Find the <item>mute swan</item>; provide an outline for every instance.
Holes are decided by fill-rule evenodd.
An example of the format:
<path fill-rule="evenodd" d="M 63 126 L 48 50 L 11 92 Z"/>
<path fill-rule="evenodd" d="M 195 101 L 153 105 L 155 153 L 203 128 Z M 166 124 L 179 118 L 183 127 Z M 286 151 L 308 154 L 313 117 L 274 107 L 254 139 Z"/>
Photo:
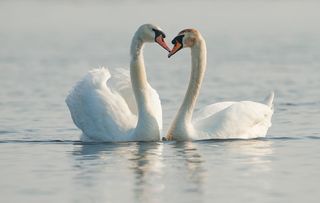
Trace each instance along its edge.
<path fill-rule="evenodd" d="M 165 36 L 164 32 L 157 26 L 150 24 L 144 24 L 138 28 L 132 39 L 130 52 L 131 56 L 130 71 L 131 80 L 127 72 L 121 70 L 116 73 L 111 75 L 108 69 L 103 68 L 91 70 L 84 78 L 77 83 L 66 98 L 66 102 L 71 114 L 71 116 L 75 124 L 83 133 L 81 139 L 83 141 L 120 142 L 129 141 L 160 141 L 160 131 L 162 128 L 162 113 L 161 104 L 158 93 L 148 83 L 144 65 L 143 50 L 144 44 L 148 42 L 156 42 L 168 51 L 170 51 L 164 40 Z"/>
<path fill-rule="evenodd" d="M 200 110 L 197 117 L 192 120 L 192 117 L 194 109 L 206 68 L 206 45 L 205 41 L 199 32 L 194 29 L 185 29 L 178 34 L 171 42 L 175 45 L 167 57 L 170 57 L 184 47 L 191 47 L 192 67 L 190 80 L 188 88 L 182 104 L 169 130 L 166 138 L 169 140 L 191 140 L 214 139 L 247 139 L 261 137 L 265 137 L 268 129 L 271 125 L 271 118 L 273 113 L 273 109 L 272 105 L 274 96 L 273 92 L 268 96 L 263 104 L 250 101 L 232 102 L 223 102 L 209 105 Z"/>

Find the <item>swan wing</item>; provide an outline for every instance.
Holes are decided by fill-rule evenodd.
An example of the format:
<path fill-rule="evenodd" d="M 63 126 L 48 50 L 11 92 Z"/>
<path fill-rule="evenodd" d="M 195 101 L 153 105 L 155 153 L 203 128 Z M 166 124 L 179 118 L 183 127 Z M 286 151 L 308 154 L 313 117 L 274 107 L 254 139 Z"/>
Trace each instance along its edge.
<path fill-rule="evenodd" d="M 137 106 L 134 94 L 132 87 L 131 82 L 130 72 L 128 70 L 120 68 L 117 68 L 112 70 L 112 77 L 108 81 L 107 83 L 113 91 L 115 91 L 119 93 L 127 103 L 129 108 L 133 114 L 137 115 L 138 113 Z M 159 126 L 159 130 L 162 130 L 162 112 L 161 101 L 159 95 L 155 89 L 150 85 L 149 84 L 145 91 L 147 91 L 146 94 L 150 100 L 150 109 L 155 112 L 154 114 L 156 117 Z"/>
<path fill-rule="evenodd" d="M 155 89 L 153 89 L 149 84 L 148 92 L 150 100 L 151 105 L 150 106 L 154 112 L 155 117 L 157 121 L 159 128 L 160 132 L 162 129 L 162 110 L 161 101 L 159 95 Z"/>
<path fill-rule="evenodd" d="M 133 114 L 137 115 L 137 106 L 132 87 L 131 82 L 130 74 L 129 70 L 127 70 L 122 68 L 118 68 L 116 69 L 112 69 L 112 76 L 108 81 L 107 83 L 110 88 L 114 91 L 118 92 L 123 98 L 126 102 L 129 108 Z"/>
<path fill-rule="evenodd" d="M 211 116 L 212 115 L 227 108 L 236 102 L 222 102 L 216 103 L 209 105 L 208 105 L 204 107 L 198 111 L 196 112 L 194 117 L 193 122 L 197 122 Z"/>
<path fill-rule="evenodd" d="M 207 139 L 245 139 L 261 137 L 265 137 L 268 129 L 271 125 L 271 119 L 273 112 L 273 108 L 267 105 L 260 103 L 249 101 L 242 101 L 240 102 L 226 102 L 210 105 L 204 108 L 204 111 L 208 114 L 202 113 L 202 118 L 195 120 L 194 124 L 195 128 L 201 135 Z"/>
<path fill-rule="evenodd" d="M 137 120 L 137 116 L 132 113 L 126 99 L 122 96 L 123 93 L 115 88 L 111 88 L 107 82 L 111 77 L 109 70 L 105 68 L 91 70 L 82 80 L 80 80 L 70 92 L 66 99 L 66 102 L 69 108 L 73 120 L 76 126 L 81 129 L 87 138 L 99 141 L 118 141 L 122 139 L 128 139 L 127 137 L 136 125 Z"/>

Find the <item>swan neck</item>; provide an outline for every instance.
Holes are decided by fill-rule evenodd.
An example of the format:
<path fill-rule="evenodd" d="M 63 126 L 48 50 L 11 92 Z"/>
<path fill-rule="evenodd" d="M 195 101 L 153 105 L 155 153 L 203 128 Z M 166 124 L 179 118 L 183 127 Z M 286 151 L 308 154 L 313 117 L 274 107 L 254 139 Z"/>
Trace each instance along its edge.
<path fill-rule="evenodd" d="M 186 124 L 192 123 L 191 122 L 191 121 L 196 102 L 199 94 L 202 82 L 204 77 L 204 73 L 206 68 L 206 47 L 204 39 L 201 38 L 191 49 L 191 60 L 192 66 L 190 79 L 187 91 L 184 98 L 183 102 L 179 110 L 178 117 L 177 119 Z"/>
<path fill-rule="evenodd" d="M 132 40 L 130 53 L 131 53 L 130 73 L 132 86 L 136 101 L 138 110 L 138 118 L 142 123 L 141 119 L 145 118 L 147 113 L 149 115 L 151 110 L 152 112 L 152 109 L 148 108 L 149 100 L 150 100 L 148 94 L 147 94 L 149 86 L 146 73 L 144 61 L 143 54 L 144 41 L 138 36 L 140 35 L 136 33 L 133 38 Z"/>
<path fill-rule="evenodd" d="M 139 37 L 139 33 L 135 33 L 135 34 L 132 39 L 131 44 L 130 50 L 131 60 L 132 60 L 140 56 L 142 56 L 143 47 L 144 43 L 142 39 Z"/>

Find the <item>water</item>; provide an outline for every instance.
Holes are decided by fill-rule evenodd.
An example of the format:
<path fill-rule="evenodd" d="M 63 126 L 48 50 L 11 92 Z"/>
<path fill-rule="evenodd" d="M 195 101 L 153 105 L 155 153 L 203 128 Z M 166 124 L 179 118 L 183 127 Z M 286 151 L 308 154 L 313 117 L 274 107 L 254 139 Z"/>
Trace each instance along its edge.
<path fill-rule="evenodd" d="M 0 192 L 0 202 L 215 202 L 319 202 L 320 162 L 320 91 L 320 66 L 319 3 L 315 1 L 246 1 L 241 3 L 234 1 L 207 1 L 195 3 L 191 1 L 162 2 L 132 1 L 90 1 L 1 1 L 0 6 Z M 156 22 L 167 32 L 168 42 L 182 29 L 188 27 L 197 27 L 206 38 L 208 49 L 208 68 L 197 107 L 219 101 L 234 100 L 249 100 L 260 101 L 272 90 L 276 92 L 274 122 L 265 139 L 239 141 L 235 140 L 222 141 L 174 142 L 104 144 L 84 144 L 78 141 L 80 132 L 73 124 L 64 100 L 71 87 L 91 68 L 103 65 L 113 68 L 120 67 L 128 68 L 128 50 L 132 34 L 139 25 L 146 22 Z M 189 52 L 185 49 L 168 60 L 164 50 L 154 45 L 148 45 L 144 54 L 150 82 L 159 93 L 163 104 L 164 128 L 167 129 L 183 97 L 189 77 Z"/>

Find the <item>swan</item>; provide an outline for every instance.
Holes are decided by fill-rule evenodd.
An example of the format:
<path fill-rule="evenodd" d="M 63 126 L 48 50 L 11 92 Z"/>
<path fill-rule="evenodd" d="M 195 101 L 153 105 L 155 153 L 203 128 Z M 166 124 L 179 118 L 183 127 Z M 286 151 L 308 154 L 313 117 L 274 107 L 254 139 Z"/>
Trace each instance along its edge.
<path fill-rule="evenodd" d="M 188 88 L 183 101 L 175 118 L 170 127 L 166 137 L 167 140 L 193 140 L 216 139 L 248 139 L 252 138 L 265 137 L 268 129 L 271 125 L 271 119 L 273 112 L 273 101 L 274 95 L 273 91 L 265 100 L 264 103 L 259 103 L 250 101 L 230 102 L 224 102 L 212 104 L 205 107 L 199 111 L 197 116 L 192 119 L 194 109 L 206 68 L 206 43 L 200 32 L 194 29 L 184 29 L 171 41 L 174 46 L 168 56 L 169 58 L 183 48 L 188 47 L 191 49 L 192 64 L 191 75 Z"/>
<path fill-rule="evenodd" d="M 148 83 L 144 64 L 143 51 L 144 44 L 150 42 L 155 42 L 168 51 L 170 51 L 164 40 L 165 35 L 160 27 L 150 24 L 144 24 L 139 27 L 135 33 L 132 39 L 130 51 L 131 58 L 130 67 L 130 77 L 128 72 L 121 69 L 116 72 L 111 74 L 107 68 L 94 69 L 90 71 L 75 85 L 66 98 L 66 103 L 69 109 L 74 124 L 83 132 L 81 137 L 81 141 L 107 142 L 147 141 L 159 141 L 162 128 L 162 112 L 160 99 L 156 91 Z"/>

